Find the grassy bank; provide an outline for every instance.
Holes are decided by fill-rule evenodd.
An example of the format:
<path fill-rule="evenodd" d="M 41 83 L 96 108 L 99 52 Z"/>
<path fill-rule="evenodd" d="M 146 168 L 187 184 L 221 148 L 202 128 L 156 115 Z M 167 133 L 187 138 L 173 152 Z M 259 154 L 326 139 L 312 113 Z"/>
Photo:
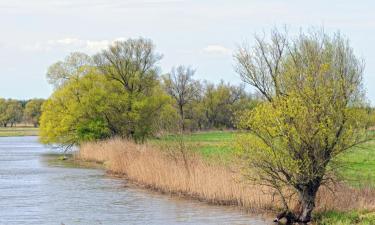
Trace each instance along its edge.
<path fill-rule="evenodd" d="M 233 144 L 235 134 L 231 132 L 211 132 L 207 133 L 198 133 L 182 137 L 184 145 L 191 147 L 191 151 L 184 152 L 179 150 L 180 137 L 174 136 L 168 136 L 160 139 L 156 139 L 145 145 L 137 145 L 131 142 L 118 139 L 95 143 L 90 143 L 82 146 L 78 155 L 81 160 L 92 161 L 103 163 L 110 172 L 123 176 L 137 184 L 162 192 L 182 195 L 212 203 L 226 205 L 237 205 L 251 211 L 267 211 L 277 209 L 280 205 L 278 199 L 266 188 L 248 185 L 243 181 L 239 171 L 231 162 L 234 157 Z M 323 187 L 318 194 L 316 224 L 368 224 L 367 213 L 359 213 L 363 210 L 371 211 L 375 210 L 375 190 L 371 188 L 364 188 L 364 186 L 356 186 L 340 185 L 335 188 L 335 195 Z M 341 160 L 353 160 L 353 153 L 349 153 Z M 354 177 L 348 170 L 343 172 L 348 179 Z M 368 160 L 365 165 L 366 169 L 372 165 Z"/>
<path fill-rule="evenodd" d="M 0 137 L 4 137 L 19 136 L 37 136 L 40 129 L 29 126 L 18 126 L 16 127 L 0 127 Z"/>
<path fill-rule="evenodd" d="M 375 223 L 375 212 L 361 211 L 338 212 L 336 211 L 323 211 L 325 212 L 320 212 L 315 214 L 315 223 L 321 225 L 374 225 Z"/>
<path fill-rule="evenodd" d="M 339 157 L 339 161 L 343 165 L 340 169 L 339 173 L 347 184 L 354 187 L 362 187 L 371 186 L 375 187 L 375 140 L 350 150 Z M 229 162 L 235 157 L 235 153 L 233 147 L 235 140 L 236 133 L 228 131 L 212 131 L 214 132 L 209 132 L 191 133 L 193 134 L 183 136 L 183 140 L 195 146 L 195 150 L 206 159 L 221 163 Z M 175 142 L 181 137 L 171 135 L 155 140 L 151 140 L 152 144 L 163 146 L 163 143 L 170 142 Z"/>

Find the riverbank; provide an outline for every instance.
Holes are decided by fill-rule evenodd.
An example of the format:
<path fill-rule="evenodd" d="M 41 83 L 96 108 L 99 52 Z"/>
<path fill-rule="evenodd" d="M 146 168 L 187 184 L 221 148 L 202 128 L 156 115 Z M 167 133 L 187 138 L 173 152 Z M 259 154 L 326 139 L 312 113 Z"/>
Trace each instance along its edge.
<path fill-rule="evenodd" d="M 39 130 L 39 128 L 37 128 L 29 126 L 19 126 L 15 127 L 0 127 L 0 137 L 12 137 L 29 136 L 38 136 Z"/>
<path fill-rule="evenodd" d="M 108 172 L 123 177 L 140 186 L 164 193 L 174 194 L 207 202 L 220 205 L 235 205 L 252 212 L 275 212 L 280 206 L 280 202 L 271 190 L 263 187 L 246 184 L 243 179 L 239 170 L 230 163 L 230 156 L 228 155 L 221 159 L 216 157 L 212 149 L 217 148 L 221 149 L 222 155 L 229 154 L 230 150 L 223 142 L 217 147 L 215 141 L 209 141 L 204 134 L 196 137 L 189 137 L 184 142 L 193 142 L 196 138 L 202 144 L 196 147 L 199 151 L 190 151 L 187 144 L 183 149 L 176 138 L 170 138 L 163 140 L 155 140 L 148 144 L 138 145 L 131 142 L 118 139 L 94 143 L 89 143 L 82 146 L 76 157 L 80 160 L 102 163 Z M 329 190 L 323 188 L 319 191 L 317 202 L 317 214 L 318 224 L 353 224 L 347 221 L 356 221 L 360 224 L 371 224 L 366 221 L 372 221 L 375 217 L 371 212 L 375 210 L 375 190 L 370 188 L 356 188 L 345 185 L 337 185 L 334 196 Z M 228 137 L 227 142 L 233 141 Z M 218 139 L 223 140 L 219 134 Z"/>
<path fill-rule="evenodd" d="M 106 175 L 105 170 L 87 168 L 86 166 L 78 167 L 67 160 L 61 160 L 62 158 L 55 150 L 38 142 L 38 137 L 6 137 L 0 138 L 0 216 L 0 224 L 23 225 L 27 224 L 38 225 L 62 224 L 71 225 L 85 224 L 94 225 L 142 225 L 146 224 L 161 225 L 213 225 L 220 224 L 243 225 L 269 225 L 261 217 L 248 214 L 231 207 L 210 206 L 196 201 L 190 201 L 160 194 L 130 185 L 126 180 L 113 178 Z"/>

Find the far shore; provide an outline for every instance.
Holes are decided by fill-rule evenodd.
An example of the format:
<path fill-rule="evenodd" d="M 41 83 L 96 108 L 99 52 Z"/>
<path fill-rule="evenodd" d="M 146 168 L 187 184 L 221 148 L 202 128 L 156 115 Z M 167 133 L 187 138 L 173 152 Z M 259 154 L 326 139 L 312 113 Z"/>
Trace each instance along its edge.
<path fill-rule="evenodd" d="M 11 137 L 28 136 L 38 136 L 39 132 L 39 128 L 36 128 L 32 126 L 24 126 L 25 125 L 21 126 L 5 127 L 0 127 L 0 137 Z"/>

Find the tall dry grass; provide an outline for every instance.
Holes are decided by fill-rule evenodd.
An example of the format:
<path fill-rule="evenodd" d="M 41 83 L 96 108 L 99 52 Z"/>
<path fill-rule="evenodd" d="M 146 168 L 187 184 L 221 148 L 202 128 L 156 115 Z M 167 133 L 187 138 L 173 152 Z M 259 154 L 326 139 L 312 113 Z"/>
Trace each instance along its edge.
<path fill-rule="evenodd" d="M 91 161 L 105 163 L 106 169 L 113 173 L 123 176 L 135 183 L 162 192 L 171 193 L 183 195 L 202 200 L 207 202 L 226 205 L 237 205 L 253 211 L 266 210 L 274 209 L 280 207 L 280 202 L 277 198 L 269 189 L 259 186 L 249 185 L 242 182 L 240 174 L 237 170 L 225 166 L 209 164 L 195 155 L 189 155 L 189 159 L 187 165 L 182 156 L 176 155 L 172 156 L 167 152 L 147 144 L 141 145 L 128 141 L 116 138 L 111 140 L 84 144 L 76 156 L 81 160 Z M 323 188 L 318 192 L 317 205 L 318 210 L 328 209 L 343 210 L 362 209 L 375 210 L 375 190 L 371 189 L 352 189 L 342 185 L 337 185 L 333 194 L 328 188 Z"/>

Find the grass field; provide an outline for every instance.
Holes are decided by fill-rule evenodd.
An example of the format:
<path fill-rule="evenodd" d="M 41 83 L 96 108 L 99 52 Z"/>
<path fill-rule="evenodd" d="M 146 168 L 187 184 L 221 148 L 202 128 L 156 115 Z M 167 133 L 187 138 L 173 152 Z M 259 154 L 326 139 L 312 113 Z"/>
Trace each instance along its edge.
<path fill-rule="evenodd" d="M 339 170 L 339 174 L 344 181 L 351 186 L 356 188 L 367 187 L 375 187 L 375 141 L 373 141 L 352 149 L 338 157 L 338 161 L 342 166 Z M 194 149 L 204 156 L 206 159 L 221 163 L 226 163 L 231 161 L 235 153 L 234 147 L 236 140 L 236 133 L 227 131 L 216 131 L 214 132 L 207 132 L 195 133 L 188 135 L 182 137 L 184 141 L 191 144 L 195 147 Z M 331 225 L 350 225 L 354 224 L 361 225 L 375 225 L 375 212 L 357 211 L 345 212 L 327 211 L 318 213 L 314 217 L 314 224 Z M 176 141 L 181 137 L 175 136 L 168 136 L 161 139 L 151 141 L 155 143 L 171 142 Z"/>
<path fill-rule="evenodd" d="M 355 187 L 371 186 L 375 187 L 375 140 L 350 150 L 339 157 L 340 166 L 339 174 L 343 177 L 344 181 Z M 213 131 L 209 132 L 201 132 L 184 135 L 183 139 L 186 143 L 190 143 L 200 153 L 206 158 L 221 162 L 228 162 L 234 155 L 234 147 L 237 133 L 234 131 Z M 173 142 L 182 137 L 170 135 L 158 140 L 153 140 L 154 143 Z"/>
<path fill-rule="evenodd" d="M 16 127 L 0 127 L 0 137 L 4 137 L 19 136 L 37 136 L 39 131 L 39 129 L 31 126 L 18 126 Z"/>
<path fill-rule="evenodd" d="M 226 163 L 230 162 L 234 155 L 234 150 L 233 145 L 235 140 L 236 132 L 228 131 L 211 131 L 209 132 L 199 132 L 190 134 L 186 134 L 182 136 L 169 135 L 157 140 L 151 140 L 151 143 L 156 144 L 163 144 L 171 142 L 177 142 L 182 138 L 184 142 L 200 154 L 207 160 L 214 161 L 220 163 Z"/>

